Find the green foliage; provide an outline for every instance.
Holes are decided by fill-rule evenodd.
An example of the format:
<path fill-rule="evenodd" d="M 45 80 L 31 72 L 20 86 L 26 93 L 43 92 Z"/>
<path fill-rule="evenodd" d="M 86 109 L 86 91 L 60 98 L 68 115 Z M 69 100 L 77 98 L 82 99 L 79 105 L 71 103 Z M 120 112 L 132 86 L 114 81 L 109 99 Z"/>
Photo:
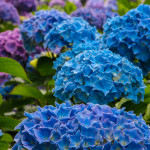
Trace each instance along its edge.
<path fill-rule="evenodd" d="M 21 122 L 20 121 L 16 119 L 9 117 L 4 116 L 0 116 L 0 129 L 9 130 L 7 131 L 11 130 L 15 130 L 14 129 L 16 126 L 17 125 Z"/>
<path fill-rule="evenodd" d="M 0 150 L 8 150 L 9 146 L 9 143 L 12 142 L 13 142 L 13 140 L 12 136 L 6 133 L 1 137 L 0 138 Z"/>
<path fill-rule="evenodd" d="M 12 59 L 4 57 L 0 57 L 0 72 L 2 72 L 10 74 L 14 76 L 16 76 L 21 78 L 29 82 L 30 82 L 30 81 L 27 76 L 22 66 L 16 61 Z"/>
<path fill-rule="evenodd" d="M 13 25 L 11 22 L 1 22 L 0 20 L 0 32 L 3 32 L 8 30 L 12 30 L 18 26 Z"/>
<path fill-rule="evenodd" d="M 144 120 L 148 121 L 150 118 L 150 104 L 148 104 L 147 107 L 144 117 Z"/>
<path fill-rule="evenodd" d="M 18 85 L 14 88 L 10 94 L 13 95 L 19 95 L 27 97 L 35 98 L 35 99 L 39 100 L 39 103 L 43 98 L 43 94 L 39 91 L 41 90 L 39 90 L 35 87 L 27 86 L 23 84 L 19 84 L 21 85 Z"/>
<path fill-rule="evenodd" d="M 55 74 L 55 70 L 53 68 L 53 62 L 51 58 L 45 57 L 40 57 L 38 60 L 36 68 L 38 72 L 39 72 L 41 76 L 50 76 Z"/>
<path fill-rule="evenodd" d="M 64 9 L 67 14 L 70 14 L 77 9 L 76 5 L 75 4 L 68 1 L 67 1 L 65 6 Z"/>

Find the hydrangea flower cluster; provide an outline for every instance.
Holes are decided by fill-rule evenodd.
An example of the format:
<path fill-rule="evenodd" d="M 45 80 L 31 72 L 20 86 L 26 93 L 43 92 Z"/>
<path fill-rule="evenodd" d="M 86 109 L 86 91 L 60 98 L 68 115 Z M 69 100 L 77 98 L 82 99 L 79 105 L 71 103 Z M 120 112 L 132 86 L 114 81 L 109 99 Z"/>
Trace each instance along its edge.
<path fill-rule="evenodd" d="M 81 8 L 80 8 L 75 11 L 71 14 L 74 17 L 81 17 L 88 22 L 90 22 L 88 23 L 92 26 L 96 26 L 96 28 L 102 30 L 102 28 L 104 24 L 105 22 L 106 24 L 106 20 L 115 16 L 117 16 L 117 13 L 113 12 L 109 9 L 104 8 L 98 9 L 91 8 L 85 7 Z"/>
<path fill-rule="evenodd" d="M 37 10 L 36 9 L 36 0 L 4 0 L 6 1 L 13 4 L 17 9 L 20 13 L 29 12 Z"/>
<path fill-rule="evenodd" d="M 148 5 L 139 5 L 137 8 L 130 11 L 126 14 L 123 16 L 119 17 L 115 17 L 107 21 L 107 22 L 104 26 L 104 34 L 102 37 L 101 42 L 105 45 L 102 45 L 106 48 L 108 48 L 114 52 L 119 54 L 129 59 L 129 60 L 142 68 L 144 75 L 146 75 L 150 70 L 150 35 L 149 37 L 150 29 L 150 6 Z"/>
<path fill-rule="evenodd" d="M 54 150 L 86 150 L 84 149 L 93 150 L 130 150 L 148 150 L 150 147 L 150 131 L 149 127 L 142 118 L 142 116 L 137 116 L 131 112 L 127 112 L 123 109 L 118 110 L 118 109 L 110 107 L 106 105 L 97 105 L 90 103 L 86 105 L 83 104 L 71 106 L 70 101 L 62 104 L 57 104 L 57 107 L 51 106 L 52 105 L 41 108 L 39 106 L 37 111 L 33 113 L 29 113 L 25 112 L 26 119 L 21 122 L 15 129 L 20 129 L 19 133 L 16 135 L 15 139 L 16 143 L 12 149 L 13 150 L 29 149 L 36 150 L 47 150 L 45 149 Z"/>
<path fill-rule="evenodd" d="M 0 20 L 5 21 L 3 22 L 7 21 L 11 21 L 13 23 L 18 25 L 19 23 L 20 25 L 20 20 L 18 12 L 14 6 L 10 3 L 4 2 L 5 1 L 1 1 L 0 4 Z"/>
<path fill-rule="evenodd" d="M 50 11 L 46 10 L 43 10 L 36 12 L 35 16 L 31 17 L 29 20 L 25 20 L 21 26 L 20 27 L 20 33 L 21 33 L 24 44 L 24 48 L 25 47 L 27 51 L 32 52 L 30 51 L 35 51 L 36 46 L 40 46 L 41 47 L 43 46 L 44 38 L 44 37 L 48 31 L 49 32 L 52 28 L 54 23 L 59 22 L 57 23 L 61 23 L 64 20 L 69 17 L 66 13 L 59 12 L 58 10 L 53 9 Z"/>
<path fill-rule="evenodd" d="M 66 46 L 68 48 L 72 48 L 73 45 L 88 43 L 95 41 L 93 40 L 97 40 L 100 38 L 100 34 L 97 31 L 95 27 L 91 27 L 88 22 L 84 21 L 82 18 L 78 18 L 74 17 L 73 18 L 69 18 L 65 20 L 60 23 L 55 23 L 53 27 L 45 37 L 45 40 L 44 47 L 47 48 L 51 49 L 52 51 L 56 49 L 57 48 L 61 48 L 64 46 Z"/>
<path fill-rule="evenodd" d="M 20 39 L 20 34 L 18 29 L 17 28 L 12 31 L 8 30 L 4 32 L 0 33 L 0 57 L 8 57 L 16 60 L 23 64 L 24 63 L 25 63 L 28 58 L 28 55 L 26 51 L 23 47 L 23 44 L 21 40 Z"/>
<path fill-rule="evenodd" d="M 117 1 L 115 0 L 87 0 L 86 5 L 84 6 L 91 8 L 98 9 L 105 8 L 103 7 L 108 8 L 113 10 L 117 10 L 118 9 L 117 5 Z"/>
<path fill-rule="evenodd" d="M 72 50 L 69 50 L 65 52 L 60 54 L 59 57 L 58 56 L 55 62 L 54 60 L 54 64 L 53 68 L 57 70 L 57 72 L 59 71 L 66 61 L 70 60 L 76 56 L 77 54 L 81 53 L 86 50 L 92 50 L 90 49 L 95 50 L 99 50 L 100 44 L 99 40 L 94 40 L 96 41 L 91 41 L 90 43 L 86 43 L 73 45 L 73 46 Z"/>
<path fill-rule="evenodd" d="M 124 98 L 129 99 L 135 103 L 139 103 L 140 101 L 144 99 L 144 92 L 145 86 L 143 82 L 142 70 L 135 66 L 131 63 L 125 58 L 123 58 L 119 55 L 115 54 L 108 50 L 98 51 L 86 50 L 70 60 L 65 62 L 60 71 L 57 72 L 55 79 L 55 87 L 52 92 L 55 92 L 54 96 L 59 99 L 64 101 L 73 98 L 76 103 L 82 102 L 86 103 L 90 102 L 100 104 L 107 104 L 117 99 Z"/>

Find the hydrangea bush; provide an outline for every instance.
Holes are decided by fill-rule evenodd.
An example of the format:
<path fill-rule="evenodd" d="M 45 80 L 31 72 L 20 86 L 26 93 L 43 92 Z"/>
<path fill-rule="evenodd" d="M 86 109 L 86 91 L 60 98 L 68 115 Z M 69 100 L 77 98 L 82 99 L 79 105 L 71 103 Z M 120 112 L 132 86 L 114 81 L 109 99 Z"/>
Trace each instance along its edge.
<path fill-rule="evenodd" d="M 0 33 L 0 57 L 8 57 L 14 59 L 18 61 L 22 64 L 23 64 L 27 61 L 28 57 L 28 55 L 26 51 L 23 46 L 22 40 L 20 40 L 20 34 L 18 29 L 16 27 L 15 29 L 11 31 L 12 30 L 8 30 L 4 32 Z"/>
<path fill-rule="evenodd" d="M 0 1 L 0 21 L 5 21 L 3 22 L 8 21 L 9 21 L 13 23 L 18 25 L 19 23 L 20 25 L 20 20 L 18 12 L 14 6 L 10 3 L 4 2 L 5 1 Z"/>
<path fill-rule="evenodd" d="M 71 106 L 70 101 L 62 104 L 56 104 L 56 107 L 52 106 L 38 107 L 37 111 L 33 113 L 29 113 L 25 112 L 26 119 L 21 122 L 16 128 L 20 130 L 15 139 L 16 143 L 12 149 L 13 150 L 29 149 L 36 150 L 47 150 L 45 149 L 54 150 L 83 150 L 85 149 L 92 150 L 148 150 L 150 147 L 150 131 L 149 127 L 142 118 L 142 116 L 137 116 L 131 112 L 127 112 L 122 109 L 111 108 L 106 105 L 97 105 L 90 103 L 86 105 L 83 104 Z"/>
<path fill-rule="evenodd" d="M 52 9 L 51 11 L 47 10 L 43 10 L 36 12 L 36 13 L 33 17 L 29 19 L 24 21 L 22 25 L 20 25 L 20 33 L 21 33 L 24 44 L 24 48 L 25 47 L 27 51 L 35 51 L 36 46 L 38 46 L 43 47 L 44 37 L 52 28 L 54 23 L 58 22 L 59 24 L 65 19 L 69 17 L 66 13 L 59 12 L 58 10 Z"/>
<path fill-rule="evenodd" d="M 56 49 L 57 48 L 61 48 L 64 46 L 66 46 L 68 48 L 72 48 L 73 45 L 80 44 L 89 43 L 95 41 L 93 40 L 97 40 L 100 38 L 100 34 L 97 32 L 96 28 L 92 27 L 85 21 L 81 18 L 80 18 L 72 17 L 74 18 L 70 18 L 66 19 L 60 23 L 55 23 L 53 27 L 48 33 L 45 37 L 44 46 L 46 48 L 48 48 L 52 50 L 52 51 Z"/>
<path fill-rule="evenodd" d="M 61 69 L 57 73 L 55 79 L 55 87 L 53 91 L 55 97 L 63 101 L 68 100 L 73 97 L 74 101 L 77 103 L 83 102 L 86 103 L 90 102 L 100 104 L 107 104 L 110 102 L 115 101 L 115 99 L 125 98 L 131 100 L 135 103 L 139 103 L 140 101 L 144 99 L 144 90 L 145 86 L 143 80 L 142 71 L 137 67 L 136 67 L 125 58 L 120 57 L 120 55 L 115 54 L 108 50 L 99 51 L 91 50 L 90 51 L 86 50 L 70 60 L 65 62 Z"/>
<path fill-rule="evenodd" d="M 148 75 L 147 74 L 150 70 L 150 35 L 149 37 L 150 29 L 150 6 L 148 5 L 140 5 L 136 8 L 131 10 L 126 14 L 123 16 L 119 17 L 115 17 L 107 21 L 107 22 L 104 26 L 104 33 L 102 37 L 101 41 L 104 45 L 103 46 L 104 48 L 108 48 L 112 51 L 121 55 L 127 58 L 136 65 L 137 65 L 142 68 L 143 72 L 144 75 Z"/>
<path fill-rule="evenodd" d="M 118 13 L 113 12 L 110 10 L 105 8 L 97 9 L 85 7 L 81 8 L 80 8 L 75 11 L 71 14 L 74 17 L 81 17 L 88 22 L 90 22 L 88 23 L 92 26 L 94 26 L 98 29 L 102 30 L 102 28 L 107 19 L 111 18 L 118 15 L 116 14 Z"/>

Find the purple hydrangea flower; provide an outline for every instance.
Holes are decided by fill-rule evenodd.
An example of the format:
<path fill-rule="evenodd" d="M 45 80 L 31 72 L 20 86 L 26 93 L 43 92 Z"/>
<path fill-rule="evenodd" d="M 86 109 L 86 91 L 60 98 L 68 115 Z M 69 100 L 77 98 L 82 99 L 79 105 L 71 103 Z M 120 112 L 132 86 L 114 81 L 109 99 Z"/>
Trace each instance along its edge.
<path fill-rule="evenodd" d="M 69 17 L 66 13 L 62 12 L 57 11 L 59 10 L 52 9 L 51 11 L 47 10 L 43 10 L 36 12 L 36 14 L 32 17 L 29 19 L 24 21 L 22 25 L 20 25 L 20 33 L 21 33 L 24 45 L 27 51 L 31 52 L 32 51 L 36 51 L 36 47 L 39 46 L 39 47 L 43 47 L 44 37 L 53 27 L 53 24 L 57 22 L 58 24 L 60 23 L 67 18 L 69 18 Z M 58 51 L 57 49 L 56 51 Z"/>
<path fill-rule="evenodd" d="M 87 0 L 86 5 L 86 7 L 88 7 L 96 9 L 100 9 L 105 7 L 106 8 L 112 9 L 113 10 L 117 10 L 117 1 L 115 0 Z"/>
<path fill-rule="evenodd" d="M 10 3 L 5 2 L 1 1 L 3 2 L 0 2 L 0 20 L 5 21 L 10 21 L 15 24 L 20 24 L 20 20 L 18 12 L 14 6 Z"/>
<path fill-rule="evenodd" d="M 65 6 L 65 1 L 63 0 L 52 0 L 49 2 L 49 6 L 52 7 L 55 5 L 59 5 L 63 7 Z"/>
<path fill-rule="evenodd" d="M 20 129 L 19 133 L 15 137 L 16 143 L 12 149 L 13 150 L 29 149 L 36 150 L 148 150 L 150 147 L 150 131 L 149 127 L 142 118 L 142 116 L 137 116 L 132 112 L 127 112 L 123 109 L 112 108 L 106 105 L 97 105 L 90 103 L 86 105 L 83 104 L 71 106 L 70 101 L 62 104 L 56 104 L 56 107 L 52 106 L 46 106 L 42 108 L 38 107 L 37 111 L 33 113 L 29 113 L 25 112 L 26 119 L 21 122 L 15 129 Z"/>
<path fill-rule="evenodd" d="M 4 0 L 6 1 L 13 4 L 17 9 L 20 13 L 29 12 L 37 10 L 36 9 L 36 0 Z"/>
<path fill-rule="evenodd" d="M 20 34 L 18 29 L 17 28 L 12 31 L 9 30 L 4 32 L 0 33 L 0 57 L 8 57 L 16 60 L 23 64 L 24 63 L 25 63 L 28 57 L 28 55 L 26 51 L 23 47 L 23 44 L 21 40 L 20 39 Z"/>
<path fill-rule="evenodd" d="M 136 8 L 131 10 L 126 14 L 123 16 L 118 16 L 108 20 L 106 24 L 104 26 L 104 33 L 102 37 L 101 42 L 104 48 L 108 48 L 112 51 L 121 55 L 122 56 L 127 58 L 136 65 L 140 67 L 143 71 L 143 75 L 147 75 L 150 70 L 150 34 L 149 36 L 150 30 L 150 5 L 140 5 Z"/>
<path fill-rule="evenodd" d="M 91 26 L 95 26 L 98 29 L 102 30 L 102 28 L 104 24 L 105 22 L 106 24 L 106 20 L 115 16 L 117 16 L 117 13 L 113 12 L 109 9 L 104 8 L 98 9 L 91 8 L 85 7 L 84 8 L 80 8 L 75 11 L 71 14 L 71 16 L 76 17 L 81 17 L 88 22 Z"/>
<path fill-rule="evenodd" d="M 143 80 L 142 70 L 135 66 L 129 61 L 125 58 L 124 58 L 119 55 L 115 54 L 108 50 L 84 50 L 83 52 L 77 55 L 71 59 L 65 62 L 64 64 L 55 75 L 55 87 L 53 90 L 55 97 L 63 101 L 68 100 L 72 98 L 77 104 L 82 102 L 86 103 L 91 102 L 97 104 L 107 104 L 113 101 L 118 100 L 122 98 L 129 99 L 133 102 L 137 104 L 144 100 L 145 86 Z M 59 64 L 54 64 L 57 65 Z"/>

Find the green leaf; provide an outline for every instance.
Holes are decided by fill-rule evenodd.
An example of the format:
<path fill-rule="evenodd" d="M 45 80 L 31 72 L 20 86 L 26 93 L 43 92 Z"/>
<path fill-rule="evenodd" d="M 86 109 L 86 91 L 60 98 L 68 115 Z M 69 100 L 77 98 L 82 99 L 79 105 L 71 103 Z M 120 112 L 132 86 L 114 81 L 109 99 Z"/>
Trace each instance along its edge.
<path fill-rule="evenodd" d="M 148 104 L 146 110 L 144 117 L 143 117 L 145 121 L 149 120 L 150 118 L 150 104 Z"/>
<path fill-rule="evenodd" d="M 21 78 L 27 81 L 31 82 L 28 78 L 22 66 L 16 61 L 12 59 L 5 57 L 0 57 L 0 72 L 2 72 L 10 74 L 14 76 L 16 76 Z"/>
<path fill-rule="evenodd" d="M 0 150 L 8 150 L 9 148 L 9 144 L 6 142 L 0 142 Z"/>
<path fill-rule="evenodd" d="M 13 95 L 19 95 L 27 97 L 31 97 L 39 100 L 43 99 L 43 94 L 39 91 L 41 90 L 39 90 L 35 87 L 27 86 L 23 84 L 16 86 L 12 91 L 10 94 Z"/>
<path fill-rule="evenodd" d="M 13 142 L 13 139 L 10 134 L 5 133 L 0 139 L 0 142 L 9 142 L 7 143 L 12 142 Z"/>
<path fill-rule="evenodd" d="M 41 76 L 47 76 L 54 75 L 55 74 L 55 70 L 51 67 L 53 67 L 53 60 L 50 58 L 44 56 L 44 57 L 39 58 L 39 60 L 38 60 L 36 69 L 37 69 Z"/>
<path fill-rule="evenodd" d="M 70 14 L 77 9 L 76 5 L 75 4 L 68 1 L 67 1 L 65 6 L 64 9 L 66 13 Z"/>
<path fill-rule="evenodd" d="M 150 98 L 150 85 L 148 85 L 145 89 L 145 93 L 144 97 L 145 99 Z"/>
<path fill-rule="evenodd" d="M 16 119 L 4 116 L 0 116 L 0 129 L 3 129 L 14 130 L 14 128 L 21 122 Z"/>
<path fill-rule="evenodd" d="M 11 137 L 12 136 L 6 133 L 1 137 L 0 138 L 0 150 L 8 150 L 9 146 L 9 143 L 13 142 L 13 138 Z"/>
<path fill-rule="evenodd" d="M 124 98 L 123 97 L 120 101 L 115 104 L 115 105 L 119 110 L 123 104 L 129 101 L 131 100 L 129 100 Z"/>
<path fill-rule="evenodd" d="M 137 115 L 144 114 L 147 106 L 147 104 L 143 102 L 138 103 L 140 104 L 135 104 L 131 101 L 128 101 L 121 106 L 126 108 L 126 111 L 135 111 L 133 112 Z"/>
<path fill-rule="evenodd" d="M 2 101 L 4 102 L 0 105 L 0 114 L 4 114 L 6 112 L 10 112 L 14 109 L 12 108 L 19 108 L 19 109 L 26 105 L 30 104 L 34 104 L 35 100 L 36 99 L 30 98 L 20 97 L 22 98 L 14 98 L 13 100 L 13 98 L 6 101 Z"/>
<path fill-rule="evenodd" d="M 0 96 L 0 106 L 2 104 L 3 100 L 1 93 Z"/>

